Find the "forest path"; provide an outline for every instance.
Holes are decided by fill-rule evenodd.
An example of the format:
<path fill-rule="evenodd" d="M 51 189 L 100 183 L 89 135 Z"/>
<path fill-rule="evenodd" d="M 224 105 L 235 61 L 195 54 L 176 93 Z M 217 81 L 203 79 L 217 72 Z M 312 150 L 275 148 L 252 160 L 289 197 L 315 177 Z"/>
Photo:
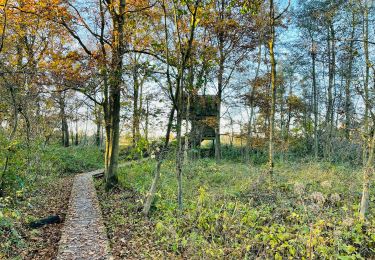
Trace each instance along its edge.
<path fill-rule="evenodd" d="M 69 207 L 59 244 L 59 249 L 57 257 L 58 260 L 83 259 L 112 259 L 110 252 L 109 242 L 106 233 L 105 227 L 103 223 L 101 212 L 92 176 L 103 172 L 102 168 L 101 170 L 80 174 L 75 177 L 74 183 L 72 188 Z"/>

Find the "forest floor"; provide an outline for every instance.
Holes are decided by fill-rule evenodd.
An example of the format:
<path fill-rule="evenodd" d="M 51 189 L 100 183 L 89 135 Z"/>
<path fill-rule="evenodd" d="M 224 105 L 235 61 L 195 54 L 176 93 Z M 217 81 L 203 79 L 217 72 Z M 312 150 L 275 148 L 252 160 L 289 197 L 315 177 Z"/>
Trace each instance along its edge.
<path fill-rule="evenodd" d="M 0 252 L 0 259 L 52 259 L 57 255 L 58 245 L 61 235 L 61 230 L 64 223 L 58 223 L 44 226 L 38 229 L 32 229 L 27 226 L 30 221 L 41 219 L 53 215 L 58 215 L 64 220 L 68 207 L 71 188 L 73 181 L 73 177 L 54 178 L 46 177 L 42 177 L 34 184 L 36 188 L 29 192 L 20 195 L 17 201 L 17 205 L 13 205 L 14 210 L 9 212 L 15 220 L 12 224 L 8 223 L 8 229 L 3 227 L 7 224 L 2 222 L 3 232 L 0 239 L 1 254 Z"/>
<path fill-rule="evenodd" d="M 263 259 L 309 259 L 375 259 L 375 202 L 371 200 L 368 220 L 363 222 L 358 221 L 358 206 L 360 198 L 362 169 L 348 164 L 336 164 L 309 160 L 280 162 L 275 165 L 275 174 L 271 180 L 264 165 L 252 165 L 231 161 L 223 161 L 220 165 L 211 159 L 203 159 L 187 163 L 184 167 L 183 188 L 184 208 L 182 212 L 178 210 L 176 201 L 177 185 L 175 174 L 174 160 L 166 160 L 162 168 L 162 175 L 157 195 L 148 220 L 141 213 L 143 202 L 153 177 L 155 161 L 151 160 L 139 164 L 135 163 L 119 170 L 120 187 L 106 194 L 102 181 L 96 180 L 98 195 L 114 258 L 119 259 L 203 259 L 252 259 L 256 258 Z M 370 194 L 375 193 L 373 186 Z"/>

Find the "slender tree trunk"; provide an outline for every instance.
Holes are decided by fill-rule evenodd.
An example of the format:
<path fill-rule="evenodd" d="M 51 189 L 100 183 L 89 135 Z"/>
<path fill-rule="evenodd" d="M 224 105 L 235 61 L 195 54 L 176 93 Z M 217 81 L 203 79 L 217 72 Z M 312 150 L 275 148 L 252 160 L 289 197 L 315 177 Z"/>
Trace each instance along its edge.
<path fill-rule="evenodd" d="M 282 142 L 282 150 L 280 154 L 280 157 L 281 161 L 284 161 L 284 153 L 286 152 L 285 147 L 285 143 L 286 135 L 285 131 L 286 129 L 285 124 L 286 126 L 285 117 L 285 104 L 284 100 L 285 90 L 285 85 L 283 84 L 282 86 L 281 84 L 282 90 L 280 94 L 280 133 L 280 138 Z"/>
<path fill-rule="evenodd" d="M 140 122 L 139 117 L 139 106 L 138 108 L 139 92 L 140 88 L 139 86 L 138 73 L 137 62 L 136 60 L 134 65 L 133 72 L 133 81 L 134 87 L 133 92 L 134 90 L 133 103 L 133 124 L 132 128 L 133 136 L 133 146 L 136 146 L 139 140 L 139 126 Z"/>
<path fill-rule="evenodd" d="M 374 160 L 375 138 L 375 131 L 373 131 L 373 135 L 368 147 L 369 151 L 369 154 L 367 159 L 367 163 L 363 171 L 363 185 L 361 202 L 360 209 L 360 219 L 365 219 L 367 211 L 368 211 L 369 203 L 369 195 L 371 178 L 372 178 L 374 171 Z"/>
<path fill-rule="evenodd" d="M 109 157 L 108 159 L 109 154 L 110 134 L 111 123 L 110 122 L 110 111 L 109 98 L 109 94 L 108 77 L 107 70 L 103 68 L 102 71 L 103 83 L 104 87 L 103 92 L 104 97 L 103 106 L 104 121 L 105 125 L 104 127 L 105 139 L 105 151 L 104 156 L 105 170 L 105 174 L 106 176 L 109 168 Z"/>
<path fill-rule="evenodd" d="M 292 109 L 291 104 L 289 101 L 288 103 L 287 119 L 286 126 L 286 137 L 287 147 L 289 146 L 290 130 L 290 124 L 292 116 Z M 290 79 L 289 86 L 289 92 L 288 96 L 291 97 L 292 97 L 293 93 L 292 82 Z"/>
<path fill-rule="evenodd" d="M 75 145 L 78 146 L 79 142 L 78 127 L 78 107 L 76 107 L 76 113 L 75 117 L 76 115 L 75 122 Z"/>
<path fill-rule="evenodd" d="M 234 130 L 233 123 L 234 125 L 233 119 L 229 113 L 229 119 L 231 128 L 230 139 L 230 147 L 233 148 L 234 134 Z"/>
<path fill-rule="evenodd" d="M 218 81 L 217 103 L 216 125 L 215 126 L 215 156 L 216 162 L 220 162 L 221 158 L 221 145 L 220 134 L 221 112 L 221 104 L 222 100 L 223 84 L 224 64 L 225 60 L 223 51 L 224 45 L 224 40 L 222 36 L 220 37 L 219 35 L 219 46 L 220 58 L 219 62 Z"/>
<path fill-rule="evenodd" d="M 157 166 L 154 173 L 154 177 L 149 191 L 146 196 L 145 202 L 142 213 L 146 216 L 148 216 L 151 206 L 155 196 L 157 187 L 160 179 L 160 172 L 162 164 L 166 156 L 168 149 L 171 130 L 175 111 L 175 108 L 173 107 L 170 112 L 169 117 L 166 134 L 165 137 L 165 141 L 164 145 L 161 150 L 159 156 L 158 154 L 158 159 Z"/>
<path fill-rule="evenodd" d="M 313 99 L 313 103 L 314 123 L 314 155 L 315 159 L 318 159 L 318 154 L 319 148 L 318 143 L 319 145 L 318 136 L 318 93 L 316 81 L 316 48 L 317 48 L 316 44 L 314 40 L 311 35 L 312 43 L 311 49 L 312 65 L 312 69 Z"/>
<path fill-rule="evenodd" d="M 270 58 L 271 68 L 271 108 L 270 115 L 269 138 L 269 153 L 268 157 L 269 173 L 271 175 L 273 174 L 274 162 L 274 137 L 275 121 L 276 99 L 276 61 L 274 53 L 275 31 L 275 15 L 274 4 L 273 0 L 270 0 L 270 29 L 271 31 L 269 41 L 268 40 Z"/>
<path fill-rule="evenodd" d="M 71 126 L 70 134 L 71 138 L 71 140 L 72 146 L 74 143 L 74 133 L 72 129 L 73 129 L 72 124 Z"/>
<path fill-rule="evenodd" d="M 101 145 L 101 124 L 99 121 L 97 124 L 96 131 L 95 142 L 96 146 L 100 147 Z"/>
<path fill-rule="evenodd" d="M 252 131 L 253 131 L 252 127 L 254 112 L 254 108 L 253 101 L 252 101 L 254 97 L 253 96 L 254 89 L 251 90 L 250 99 L 250 113 L 248 123 L 247 133 L 245 155 L 246 161 L 249 162 L 250 158 L 250 154 L 252 147 Z"/>
<path fill-rule="evenodd" d="M 192 135 L 189 135 L 193 132 L 189 129 L 190 116 L 191 100 L 193 98 L 194 92 L 194 72 L 193 61 L 191 57 L 190 58 L 190 63 L 188 75 L 188 83 L 189 83 L 188 87 L 186 91 L 186 100 L 185 123 L 186 121 L 185 130 L 185 138 L 184 143 L 185 141 L 184 148 L 184 157 L 186 161 L 186 163 L 189 159 L 188 153 L 189 149 L 189 145 L 190 139 Z"/>
<path fill-rule="evenodd" d="M 146 142 L 150 141 L 148 140 L 149 124 L 149 100 L 147 97 L 146 101 L 146 105 L 145 118 L 145 124 L 144 133 Z"/>
<path fill-rule="evenodd" d="M 140 82 L 139 87 L 139 100 L 138 115 L 138 119 L 137 132 L 139 140 L 141 138 L 141 134 L 140 130 L 141 126 L 141 123 L 143 119 L 143 87 L 144 81 L 146 78 L 146 76 L 144 76 Z"/>
<path fill-rule="evenodd" d="M 88 140 L 87 133 L 88 128 L 89 114 L 89 109 L 90 108 L 86 107 L 86 111 L 85 124 L 84 139 L 83 144 L 86 145 L 88 144 Z"/>
<path fill-rule="evenodd" d="M 156 191 L 160 178 L 160 172 L 161 166 L 166 156 L 168 149 L 171 130 L 175 111 L 175 105 L 173 104 L 170 112 L 169 117 L 167 128 L 164 145 L 157 158 L 158 158 L 157 166 L 155 170 L 154 177 L 149 191 L 146 196 L 145 203 L 143 209 L 143 214 L 147 217 L 149 213 L 151 206 L 155 196 Z M 173 94 L 172 87 L 172 83 L 170 79 L 169 62 L 169 53 L 168 42 L 169 36 L 167 26 L 167 13 L 165 4 L 164 0 L 163 0 L 162 5 L 164 17 L 165 45 L 165 51 L 167 63 L 167 71 L 166 69 L 168 87 L 171 95 Z M 176 88 L 176 92 L 175 97 L 177 93 L 177 89 Z"/>
<path fill-rule="evenodd" d="M 221 113 L 221 108 L 223 88 L 224 65 L 225 61 L 224 46 L 225 39 L 224 38 L 224 32 L 220 31 L 218 35 L 218 40 L 219 62 L 219 67 L 217 77 L 218 84 L 217 95 L 217 109 L 215 131 L 215 156 L 216 162 L 220 162 L 221 158 L 221 144 L 220 135 Z M 220 21 L 224 21 L 225 3 L 225 2 L 226 1 L 222 0 L 218 3 L 222 6 L 218 7 L 220 8 L 219 17 Z"/>
<path fill-rule="evenodd" d="M 177 141 L 176 162 L 176 170 L 178 186 L 178 194 L 177 196 L 178 206 L 181 211 L 182 207 L 182 175 L 183 155 L 182 136 L 181 137 L 182 123 L 182 102 L 177 102 L 180 104 L 178 109 L 177 112 L 177 120 L 176 125 L 177 137 Z"/>
<path fill-rule="evenodd" d="M 59 92 L 59 96 L 60 114 L 61 121 L 62 137 L 62 145 L 66 147 L 70 146 L 69 145 L 69 130 L 67 121 L 66 117 L 65 108 L 65 102 L 64 97 L 62 92 Z"/>
<path fill-rule="evenodd" d="M 102 117 L 101 113 L 100 108 L 97 104 L 95 104 L 95 108 L 96 124 L 96 129 L 95 142 L 98 147 L 102 146 L 101 145 L 101 131 Z"/>
<path fill-rule="evenodd" d="M 188 91 L 187 90 L 186 101 L 186 109 L 185 114 L 186 112 L 186 118 L 185 123 L 186 121 L 185 130 L 184 148 L 184 157 L 186 161 L 188 161 L 188 157 L 189 143 L 189 128 L 190 106 L 190 95 Z"/>
<path fill-rule="evenodd" d="M 197 19 L 197 12 L 200 0 L 196 0 L 194 6 L 194 10 L 191 14 L 190 32 L 186 47 L 182 45 L 180 36 L 180 30 L 178 18 L 177 13 L 177 8 L 174 4 L 174 13 L 176 30 L 179 38 L 179 50 L 181 54 L 181 62 L 178 69 L 178 75 L 176 81 L 176 102 L 175 102 L 177 113 L 177 140 L 176 165 L 176 172 L 178 184 L 178 193 L 177 197 L 179 210 L 182 210 L 182 167 L 184 158 L 183 153 L 181 130 L 183 111 L 183 94 L 185 90 L 184 83 L 185 78 L 184 75 L 188 60 L 189 60 L 192 49 L 193 42 Z"/>
<path fill-rule="evenodd" d="M 364 92 L 365 100 L 369 100 L 369 87 L 368 89 L 369 81 L 369 71 L 371 64 L 369 58 L 368 36 L 369 32 L 368 13 L 368 4 L 366 0 L 365 2 L 364 11 L 363 32 L 364 47 L 365 63 L 365 73 L 364 88 Z M 367 155 L 367 137 L 369 133 L 369 124 L 368 120 L 369 116 L 369 107 L 368 102 L 365 102 L 364 121 L 364 136 L 365 136 L 364 140 L 365 140 L 363 147 L 363 165 L 367 164 L 366 163 Z"/>
<path fill-rule="evenodd" d="M 353 57 L 353 53 L 354 41 L 350 41 L 349 48 L 349 56 L 348 67 L 346 73 L 345 95 L 345 134 L 347 139 L 351 138 L 350 137 L 350 132 L 352 127 L 351 122 L 352 113 L 351 108 L 352 110 L 351 95 L 351 89 L 352 73 Z M 354 39 L 355 33 L 355 14 L 353 10 L 352 17 L 352 24 L 351 39 Z"/>
<path fill-rule="evenodd" d="M 338 107 L 342 106 L 343 94 L 343 89 L 342 89 L 344 85 L 344 68 L 342 68 L 340 74 L 341 74 L 340 85 L 339 89 L 338 90 L 338 105 L 337 105 Z M 336 114 L 335 123 L 335 129 L 338 129 L 339 120 L 339 116 L 337 112 Z"/>
<path fill-rule="evenodd" d="M 334 104 L 333 93 L 335 73 L 335 33 L 332 20 L 327 28 L 328 32 L 328 37 L 327 41 L 328 53 L 329 70 L 328 74 L 329 74 L 327 94 L 328 98 L 327 106 L 326 121 L 326 126 L 328 129 L 328 133 L 326 142 L 325 147 L 326 145 L 326 154 L 329 158 L 331 156 L 332 144 L 332 135 L 334 123 Z"/>
<path fill-rule="evenodd" d="M 250 97 L 249 95 L 250 101 L 249 99 L 250 108 L 250 112 L 248 126 L 247 138 L 246 147 L 245 152 L 246 150 L 246 159 L 249 163 L 251 147 L 252 137 L 252 131 L 253 131 L 252 127 L 254 112 L 254 101 L 255 87 L 253 86 L 250 91 Z M 260 43 L 259 47 L 258 58 L 258 64 L 254 80 L 256 82 L 258 78 L 260 69 L 261 61 L 262 50 L 262 46 Z"/>
<path fill-rule="evenodd" d="M 64 125 L 64 145 L 65 147 L 69 147 L 69 131 L 67 122 L 66 117 L 63 123 Z"/>
<path fill-rule="evenodd" d="M 310 139 L 310 135 L 308 127 L 308 122 L 310 119 L 310 110 L 308 104 L 306 104 L 303 108 L 303 123 L 304 135 L 306 143 Z M 308 98 L 308 94 L 306 90 L 307 89 L 303 89 L 303 100 L 307 100 Z"/>

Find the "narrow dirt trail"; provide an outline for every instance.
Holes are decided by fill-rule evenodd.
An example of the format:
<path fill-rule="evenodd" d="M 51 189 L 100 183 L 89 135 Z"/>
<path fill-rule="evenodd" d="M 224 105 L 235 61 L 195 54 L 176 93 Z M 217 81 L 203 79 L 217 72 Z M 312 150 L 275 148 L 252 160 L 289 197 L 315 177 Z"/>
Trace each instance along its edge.
<path fill-rule="evenodd" d="M 92 175 L 103 171 L 101 169 L 96 171 L 80 174 L 75 177 L 74 183 L 72 188 L 69 207 L 62 233 L 61 239 L 59 243 L 59 249 L 57 257 L 58 260 L 83 259 L 112 259 L 110 252 L 109 243 L 106 235 L 106 231 L 104 226 L 93 180 Z"/>

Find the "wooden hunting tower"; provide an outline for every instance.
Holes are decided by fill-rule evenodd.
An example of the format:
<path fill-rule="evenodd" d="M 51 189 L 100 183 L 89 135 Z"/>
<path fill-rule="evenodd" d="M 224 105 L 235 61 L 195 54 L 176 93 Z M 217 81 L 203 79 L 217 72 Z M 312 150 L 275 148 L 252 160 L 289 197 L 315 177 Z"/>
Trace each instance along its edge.
<path fill-rule="evenodd" d="M 190 143 L 193 147 L 199 146 L 203 140 L 215 140 L 215 127 L 217 123 L 218 104 L 217 95 L 191 95 L 190 98 L 189 120 L 191 124 L 191 130 L 189 135 Z M 184 119 L 186 119 L 186 115 L 184 112 Z"/>

